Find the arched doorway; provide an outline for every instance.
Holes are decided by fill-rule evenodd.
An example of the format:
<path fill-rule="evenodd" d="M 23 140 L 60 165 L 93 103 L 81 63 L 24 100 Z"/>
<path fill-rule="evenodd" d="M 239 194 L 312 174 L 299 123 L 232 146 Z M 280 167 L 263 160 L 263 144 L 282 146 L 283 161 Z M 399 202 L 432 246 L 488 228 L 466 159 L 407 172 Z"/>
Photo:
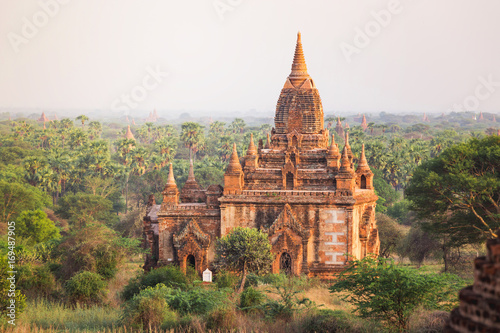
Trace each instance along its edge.
<path fill-rule="evenodd" d="M 186 259 L 186 266 L 189 267 L 193 267 L 191 268 L 196 269 L 196 260 L 194 256 L 192 255 L 188 255 Z"/>
<path fill-rule="evenodd" d="M 285 252 L 283 252 L 280 257 L 280 273 L 283 273 L 287 275 L 291 275 L 292 273 L 292 259 L 289 253 Z"/>
<path fill-rule="evenodd" d="M 361 177 L 360 184 L 360 188 L 362 189 L 366 189 L 367 187 L 367 181 L 365 176 L 363 174 Z"/>
<path fill-rule="evenodd" d="M 289 172 L 286 175 L 286 190 L 293 190 L 294 188 L 294 177 L 293 173 Z"/>
<path fill-rule="evenodd" d="M 298 141 L 296 136 L 293 136 L 292 139 L 292 146 L 297 147 L 298 145 Z"/>

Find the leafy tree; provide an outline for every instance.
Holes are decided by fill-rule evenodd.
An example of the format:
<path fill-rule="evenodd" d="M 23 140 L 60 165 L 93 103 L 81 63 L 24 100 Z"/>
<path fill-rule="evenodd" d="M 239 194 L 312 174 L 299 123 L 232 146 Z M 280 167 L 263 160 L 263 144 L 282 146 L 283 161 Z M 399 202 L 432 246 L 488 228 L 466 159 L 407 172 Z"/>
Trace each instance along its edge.
<path fill-rule="evenodd" d="M 203 126 L 197 123 L 193 122 L 186 122 L 181 125 L 181 134 L 180 139 L 184 142 L 185 146 L 189 148 L 190 154 L 190 159 L 194 157 L 194 155 L 203 141 L 204 141 L 204 137 Z"/>
<path fill-rule="evenodd" d="M 111 201 L 100 196 L 80 192 L 76 194 L 68 194 L 64 196 L 59 200 L 56 212 L 62 218 L 67 219 L 71 222 L 80 227 L 92 222 L 106 222 L 110 224 L 115 223 L 117 219 L 116 215 L 112 213 L 113 205 Z"/>
<path fill-rule="evenodd" d="M 388 216 L 382 213 L 378 213 L 376 218 L 380 241 L 380 252 L 379 254 L 381 257 L 388 258 L 395 252 L 400 249 L 402 243 L 405 238 L 406 231 L 404 227 L 398 224 L 395 220 Z"/>
<path fill-rule="evenodd" d="M 372 169 L 374 173 L 373 183 L 376 193 L 380 197 L 377 201 L 376 211 L 382 213 L 386 211 L 388 206 L 395 202 L 399 197 L 399 195 L 390 184 L 386 181 L 384 179 L 381 171 L 376 169 Z"/>
<path fill-rule="evenodd" d="M 60 238 L 59 229 L 55 226 L 54 222 L 47 218 L 47 214 L 38 208 L 37 210 L 23 211 L 18 218 L 16 222 L 16 234 L 21 237 L 29 239 L 34 244 L 48 241 L 48 240 Z"/>
<path fill-rule="evenodd" d="M 39 209 L 50 205 L 50 198 L 40 190 L 32 186 L 14 182 L 8 182 L 0 179 L 0 218 L 2 223 L 6 223 L 17 218 L 22 211 L 29 210 Z"/>
<path fill-rule="evenodd" d="M 346 270 L 339 275 L 338 279 L 330 288 L 330 292 L 334 293 L 341 292 L 342 299 L 353 304 L 357 313 L 361 316 L 367 318 L 373 318 L 385 320 L 400 331 L 406 331 L 409 327 L 409 317 L 419 305 L 429 309 L 451 309 L 456 301 L 456 293 L 464 282 L 456 276 L 445 274 L 420 274 L 417 270 L 407 267 L 395 265 L 393 261 L 386 259 L 375 259 L 367 257 L 362 260 L 354 260 Z"/>
<path fill-rule="evenodd" d="M 216 265 L 230 270 L 234 269 L 241 273 L 241 282 L 238 292 L 242 291 L 244 287 L 246 278 L 248 272 L 257 271 L 264 271 L 268 270 L 273 260 L 273 256 L 271 252 L 271 245 L 268 240 L 267 235 L 256 229 L 252 228 L 247 228 L 237 227 L 229 234 L 217 240 L 216 247 Z"/>
<path fill-rule="evenodd" d="M 137 242 L 131 242 L 118 236 L 116 232 L 103 225 L 93 224 L 74 232 L 63 240 L 57 249 L 62 265 L 60 272 L 63 278 L 68 278 L 80 271 L 84 270 L 96 273 L 107 279 L 111 278 L 115 275 L 118 266 L 126 255 L 132 252 L 138 246 Z"/>
<path fill-rule="evenodd" d="M 157 287 L 149 287 L 142 291 L 127 302 L 125 306 L 122 321 L 122 323 L 128 326 L 146 330 L 159 327 L 162 323 L 169 319 L 173 320 L 177 319 L 177 315 L 174 311 L 170 310 L 166 300 L 171 295 L 171 289 L 162 284 Z"/>
<path fill-rule="evenodd" d="M 85 120 L 86 121 L 90 119 L 85 115 L 78 115 L 80 116 L 76 117 L 76 120 L 80 120 L 82 124 L 82 129 L 84 129 Z"/>
<path fill-rule="evenodd" d="M 408 224 L 410 209 L 410 201 L 406 199 L 402 199 L 404 200 L 399 201 L 388 207 L 386 214 L 395 219 L 401 224 Z"/>
<path fill-rule="evenodd" d="M 444 232 L 450 235 L 450 242 L 477 243 L 482 242 L 486 237 L 498 237 L 495 231 L 500 225 L 500 136 L 491 136 L 483 139 L 471 139 L 470 141 L 453 146 L 445 150 L 437 157 L 423 164 L 416 169 L 414 176 L 406 192 L 407 197 L 413 202 L 412 208 L 419 213 L 419 216 L 430 220 L 429 229 L 436 233 Z"/>
<path fill-rule="evenodd" d="M 92 304 L 96 304 L 101 303 L 104 297 L 104 290 L 106 286 L 106 283 L 100 275 L 89 271 L 81 271 L 67 281 L 64 287 L 66 294 L 71 302 L 75 303 Z"/>
<path fill-rule="evenodd" d="M 423 263 L 425 259 L 429 257 L 433 254 L 440 249 L 440 244 L 433 238 L 431 234 L 423 230 L 421 223 L 414 223 L 403 241 L 402 252 L 405 256 L 409 258 L 411 262 L 415 263 L 419 267 Z M 445 271 L 447 271 L 447 262 L 445 256 Z"/>
<path fill-rule="evenodd" d="M 170 265 L 154 269 L 149 272 L 142 274 L 142 273 L 134 279 L 130 281 L 128 285 L 124 289 L 122 293 L 122 298 L 125 300 L 129 300 L 141 291 L 149 287 L 154 287 L 159 284 L 162 284 L 168 287 L 174 288 L 187 289 L 187 286 L 191 284 L 190 277 L 182 272 L 178 267 Z"/>

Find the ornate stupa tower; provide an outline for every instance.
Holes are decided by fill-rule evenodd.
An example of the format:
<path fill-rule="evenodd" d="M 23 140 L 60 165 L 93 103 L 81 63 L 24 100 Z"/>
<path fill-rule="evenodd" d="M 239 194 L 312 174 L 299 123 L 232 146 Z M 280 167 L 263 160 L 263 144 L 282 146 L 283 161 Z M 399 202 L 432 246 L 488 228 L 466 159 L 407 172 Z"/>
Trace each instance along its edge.
<path fill-rule="evenodd" d="M 296 48 L 292 65 L 291 72 L 287 78 L 279 97 L 276 109 L 275 118 L 275 130 L 272 136 L 272 141 L 275 146 L 282 148 L 299 145 L 305 147 L 327 148 L 328 138 L 324 129 L 324 114 L 320 95 L 312 79 L 308 73 L 303 51 L 300 31 L 297 36 Z"/>
<path fill-rule="evenodd" d="M 328 145 L 330 133 L 324 127 L 324 116 L 320 94 L 307 70 L 300 33 L 297 38 L 291 70 L 280 93 L 276 108 L 275 125 L 265 143 L 261 139 L 255 144 L 253 134 L 249 138 L 246 153 L 239 157 L 235 144 L 224 175 L 224 189 L 219 185 L 212 185 L 205 191 L 206 199 L 194 196 L 201 190 L 196 182 L 191 164 L 188 179 L 179 197 L 171 166 L 161 208 L 152 207 L 145 221 L 152 221 L 148 230 L 158 230 L 158 241 L 150 243 L 153 254 L 158 248 L 158 262 L 146 262 L 145 266 L 171 264 L 178 264 L 182 269 L 191 264 L 200 274 L 207 268 L 212 269 L 215 256 L 215 240 L 230 233 L 236 227 L 255 228 L 267 233 L 275 259 L 272 265 L 272 273 L 302 274 L 333 278 L 346 267 L 349 255 L 360 259 L 370 254 L 378 255 L 380 245 L 375 217 L 376 195 L 373 188 L 373 175 L 369 167 L 363 147 L 358 165 L 354 164 L 355 159 L 349 143 L 349 133 L 340 126 L 345 137 L 342 151 L 332 135 L 332 143 Z"/>

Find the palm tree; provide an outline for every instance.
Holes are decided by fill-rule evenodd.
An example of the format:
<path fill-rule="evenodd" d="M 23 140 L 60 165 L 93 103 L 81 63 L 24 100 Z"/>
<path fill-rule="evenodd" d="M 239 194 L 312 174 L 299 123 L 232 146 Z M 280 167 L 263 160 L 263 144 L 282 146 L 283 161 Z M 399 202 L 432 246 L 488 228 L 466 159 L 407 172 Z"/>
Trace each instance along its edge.
<path fill-rule="evenodd" d="M 115 140 L 115 145 L 117 148 L 118 154 L 120 155 L 122 162 L 123 165 L 127 165 L 129 161 L 128 157 L 131 150 L 133 150 L 136 145 L 136 144 L 135 140 L 131 139 L 121 139 L 116 141 Z"/>
<path fill-rule="evenodd" d="M 100 122 L 98 121 L 93 121 L 89 123 L 89 125 L 90 139 L 93 140 L 101 135 L 102 131 L 102 126 Z"/>
<path fill-rule="evenodd" d="M 133 172 L 138 175 L 142 175 L 146 172 L 147 168 L 147 164 L 146 162 L 148 153 L 146 149 L 143 147 L 138 147 L 131 152 L 132 162 L 131 161 L 132 172 Z"/>
<path fill-rule="evenodd" d="M 36 187 L 39 183 L 39 174 L 40 170 L 44 168 L 47 164 L 47 162 L 44 158 L 40 158 L 35 156 L 32 156 L 25 158 L 24 162 L 25 176 L 26 181 L 31 185 Z"/>
<path fill-rule="evenodd" d="M 243 119 L 239 118 L 235 118 L 235 120 L 231 123 L 229 127 L 231 128 L 234 134 L 241 133 L 242 133 L 246 125 Z"/>
<path fill-rule="evenodd" d="M 194 159 L 193 153 L 196 147 L 202 143 L 204 138 L 203 128 L 200 124 L 193 122 L 186 122 L 181 125 L 181 140 L 184 142 L 185 146 L 189 148 L 190 155 L 190 159 Z"/>
<path fill-rule="evenodd" d="M 222 135 L 224 131 L 224 128 L 226 124 L 227 123 L 219 121 L 215 121 L 210 124 L 209 133 L 212 135 Z"/>
<path fill-rule="evenodd" d="M 71 119 L 65 118 L 61 120 L 60 123 L 63 128 L 69 129 L 74 126 L 74 125 L 73 121 L 69 120 Z"/>
<path fill-rule="evenodd" d="M 89 118 L 88 117 L 84 115 L 79 115 L 81 116 L 76 117 L 76 120 L 80 120 L 82 124 L 82 130 L 84 130 L 84 125 L 85 121 L 89 120 Z"/>
<path fill-rule="evenodd" d="M 82 146 L 86 143 L 88 138 L 86 133 L 81 130 L 77 129 L 74 129 L 70 135 L 70 141 L 71 139 L 70 145 L 73 149 L 77 147 L 81 147 Z"/>
<path fill-rule="evenodd" d="M 161 167 L 165 166 L 171 159 L 175 155 L 177 147 L 177 143 L 174 137 L 164 137 L 159 140 L 155 142 L 155 146 L 159 154 L 163 159 L 163 161 Z"/>

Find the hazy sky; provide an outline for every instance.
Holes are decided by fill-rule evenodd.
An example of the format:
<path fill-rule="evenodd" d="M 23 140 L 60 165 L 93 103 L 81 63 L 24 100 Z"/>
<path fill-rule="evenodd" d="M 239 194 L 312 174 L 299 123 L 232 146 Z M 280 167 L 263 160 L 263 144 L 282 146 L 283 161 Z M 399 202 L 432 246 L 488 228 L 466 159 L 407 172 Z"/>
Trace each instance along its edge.
<path fill-rule="evenodd" d="M 70 108 L 148 110 L 180 110 L 205 112 L 222 111 L 272 113 L 292 62 L 297 30 L 301 31 L 308 70 L 320 92 L 325 111 L 346 112 L 409 112 L 413 111 L 442 112 L 463 108 L 500 113 L 500 1 L 496 0 L 357 0 L 189 0 L 58 0 L 23 1 L 0 0 L 0 107 Z"/>

